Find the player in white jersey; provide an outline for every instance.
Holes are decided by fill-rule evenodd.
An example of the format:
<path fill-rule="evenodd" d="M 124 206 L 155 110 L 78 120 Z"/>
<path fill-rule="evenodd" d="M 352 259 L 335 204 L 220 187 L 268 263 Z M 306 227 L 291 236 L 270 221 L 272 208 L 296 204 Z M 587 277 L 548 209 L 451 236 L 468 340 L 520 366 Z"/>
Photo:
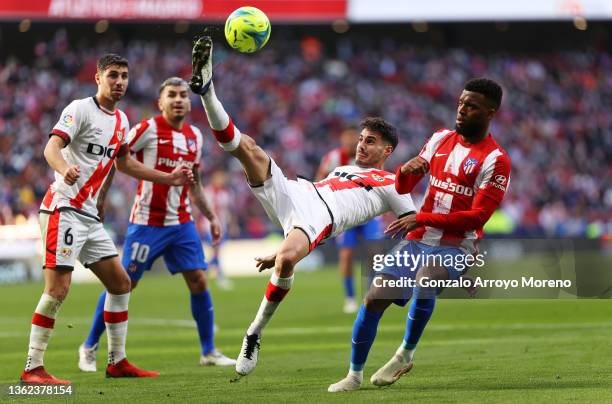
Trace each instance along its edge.
<path fill-rule="evenodd" d="M 204 365 L 232 366 L 236 362 L 224 356 L 214 346 L 214 315 L 212 299 L 208 289 L 205 271 L 207 267 L 201 241 L 191 215 L 191 201 L 210 222 L 213 244 L 217 243 L 221 236 L 221 226 L 216 215 L 212 210 L 203 192 L 199 176 L 199 169 L 202 152 L 202 136 L 198 128 L 188 124 L 186 120 L 191 108 L 187 83 L 182 78 L 172 77 L 165 80 L 160 87 L 158 105 L 162 114 L 142 121 L 128 134 L 130 149 L 137 159 L 150 167 L 170 173 L 176 165 L 182 164 L 193 168 L 194 183 L 181 186 L 172 186 L 139 180 L 138 190 L 131 213 L 123 250 L 122 263 L 131 280 L 131 290 L 136 287 L 145 271 L 150 270 L 157 257 L 163 257 L 169 272 L 173 274 L 181 273 L 189 290 L 191 311 L 197 327 L 201 350 L 200 363 Z M 79 348 L 79 368 L 86 372 L 96 372 L 96 354 L 99 340 L 104 330 L 103 310 L 106 293 L 100 295 L 88 337 Z M 104 183 L 104 189 L 110 188 L 111 177 Z"/>
<path fill-rule="evenodd" d="M 335 240 L 338 248 L 338 265 L 343 282 L 345 297 L 343 309 L 344 313 L 352 313 L 356 312 L 359 306 L 355 298 L 355 291 L 353 275 L 353 261 L 354 251 L 360 241 L 373 240 L 379 240 L 383 238 L 381 217 L 376 217 L 337 236 Z M 315 180 L 319 181 L 323 179 L 338 166 L 349 165 L 354 165 L 358 139 L 359 139 L 359 132 L 357 128 L 347 127 L 341 132 L 340 137 L 341 146 L 332 150 L 325 155 L 322 159 L 316 175 Z M 372 254 L 370 246 L 365 247 L 365 257 Z"/>
<path fill-rule="evenodd" d="M 259 269 L 275 268 L 256 317 L 248 329 L 236 365 L 236 372 L 245 376 L 255 368 L 259 349 L 261 332 L 292 285 L 294 266 L 327 237 L 336 235 L 350 228 L 388 211 L 392 211 L 400 217 L 416 210 L 409 194 L 399 195 L 395 189 L 395 175 L 383 170 L 383 164 L 397 144 L 398 140 L 395 128 L 380 118 L 368 118 L 363 121 L 356 156 L 356 165 L 341 166 L 335 169 L 322 181 L 315 183 L 302 179 L 288 180 L 272 158 L 258 146 L 253 139 L 239 132 L 217 98 L 212 83 L 212 40 L 208 37 L 202 37 L 195 43 L 193 51 L 193 76 L 190 84 L 193 91 L 201 96 L 213 132 L 221 147 L 239 160 L 242 165 L 251 188 L 271 219 L 283 228 L 285 238 L 277 252 L 269 257 L 257 258 Z"/>
<path fill-rule="evenodd" d="M 50 187 L 41 205 L 40 221 L 43 241 L 45 289 L 33 315 L 27 363 L 21 377 L 22 382 L 33 384 L 70 384 L 67 380 L 56 379 L 44 370 L 43 356 L 52 332 L 59 307 L 68 294 L 73 267 L 77 259 L 87 267 L 102 281 L 108 292 L 104 307 L 104 318 L 108 332 L 108 365 L 106 371 L 107 377 L 155 377 L 158 373 L 141 370 L 127 361 L 125 347 L 130 281 L 119 261 L 113 242 L 101 224 L 96 206 L 99 191 L 113 164 L 122 172 L 137 178 L 173 185 L 180 185 L 193 180 L 193 174 L 186 167 L 178 167 L 169 174 L 148 168 L 131 157 L 125 139 L 129 126 L 126 115 L 115 106 L 125 93 L 128 85 L 128 61 L 118 55 L 108 54 L 98 60 L 95 78 L 98 87 L 96 96 L 74 101 L 65 108 L 58 123 L 54 126 L 43 155 L 55 173 L 55 181 Z"/>

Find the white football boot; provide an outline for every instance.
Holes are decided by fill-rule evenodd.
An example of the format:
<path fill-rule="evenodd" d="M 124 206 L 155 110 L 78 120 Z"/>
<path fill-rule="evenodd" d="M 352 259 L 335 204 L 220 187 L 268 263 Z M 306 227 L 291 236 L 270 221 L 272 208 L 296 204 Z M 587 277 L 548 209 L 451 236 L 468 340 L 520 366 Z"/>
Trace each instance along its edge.
<path fill-rule="evenodd" d="M 211 352 L 205 355 L 201 355 L 200 360 L 200 365 L 207 366 L 232 366 L 236 364 L 236 361 L 225 356 L 218 350 L 216 349 Z"/>
<path fill-rule="evenodd" d="M 401 355 L 395 354 L 386 364 L 373 374 L 370 380 L 373 385 L 380 386 L 387 386 L 392 384 L 398 380 L 403 375 L 409 372 L 413 367 L 413 361 L 406 362 Z"/>
<path fill-rule="evenodd" d="M 335 393 L 335 392 L 352 391 L 357 390 L 361 387 L 362 381 L 361 379 L 349 373 L 345 378 L 334 384 L 331 384 L 328 388 L 328 392 Z"/>
<path fill-rule="evenodd" d="M 96 361 L 96 355 L 98 347 L 98 344 L 91 348 L 86 348 L 82 343 L 79 348 L 79 361 L 78 365 L 80 370 L 84 372 L 97 372 Z"/>
<path fill-rule="evenodd" d="M 240 375 L 244 376 L 247 375 L 253 371 L 257 365 L 258 355 L 260 348 L 260 343 L 261 339 L 258 334 L 244 336 L 242 347 L 236 362 L 236 372 Z"/>
<path fill-rule="evenodd" d="M 345 301 L 343 308 L 343 312 L 347 314 L 352 314 L 357 312 L 359 308 L 358 304 L 354 298 L 346 298 Z"/>

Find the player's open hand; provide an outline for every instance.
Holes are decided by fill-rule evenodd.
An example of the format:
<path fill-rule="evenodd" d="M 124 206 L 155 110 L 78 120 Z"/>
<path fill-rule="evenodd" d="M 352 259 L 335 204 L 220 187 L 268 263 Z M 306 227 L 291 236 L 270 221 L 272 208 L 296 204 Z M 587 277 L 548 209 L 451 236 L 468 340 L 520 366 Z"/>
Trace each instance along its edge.
<path fill-rule="evenodd" d="M 74 184 L 80 176 L 80 167 L 77 165 L 72 165 L 71 167 L 70 165 L 63 175 L 65 184 L 70 185 L 70 186 Z"/>
<path fill-rule="evenodd" d="M 417 156 L 410 160 L 401 167 L 401 173 L 404 174 L 420 175 L 425 174 L 429 171 L 429 164 L 423 157 Z"/>
<path fill-rule="evenodd" d="M 272 268 L 275 266 L 276 253 L 273 254 L 265 257 L 256 257 L 255 259 L 257 262 L 256 267 L 257 265 L 258 271 L 259 272 L 261 272 L 267 269 Z"/>
<path fill-rule="evenodd" d="M 193 170 L 185 165 L 181 165 L 173 170 L 169 177 L 170 178 L 169 183 L 171 185 L 178 186 L 186 184 L 193 184 L 195 180 L 194 179 Z"/>
<path fill-rule="evenodd" d="M 209 220 L 210 222 L 210 230 L 212 238 L 212 246 L 216 246 L 220 243 L 222 235 L 222 231 L 220 222 L 217 216 L 213 216 L 213 218 Z"/>
<path fill-rule="evenodd" d="M 402 238 L 409 232 L 417 227 L 418 225 L 416 221 L 416 214 L 410 214 L 394 221 L 388 226 L 384 233 L 389 236 L 393 238 Z"/>

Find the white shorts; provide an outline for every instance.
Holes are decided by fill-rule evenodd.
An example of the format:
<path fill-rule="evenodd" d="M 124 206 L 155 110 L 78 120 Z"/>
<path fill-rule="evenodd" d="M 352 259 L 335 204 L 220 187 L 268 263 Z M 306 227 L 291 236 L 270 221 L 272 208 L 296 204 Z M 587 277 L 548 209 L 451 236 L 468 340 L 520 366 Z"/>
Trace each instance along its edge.
<path fill-rule="evenodd" d="M 285 237 L 295 228 L 302 230 L 309 239 L 311 251 L 313 249 L 332 233 L 333 221 L 330 211 L 312 183 L 306 180 L 288 180 L 271 157 L 270 159 L 271 178 L 267 179 L 262 185 L 250 187 L 254 194 L 260 202 L 271 220 L 283 228 Z"/>
<path fill-rule="evenodd" d="M 62 209 L 62 211 L 55 209 L 53 213 L 41 212 L 39 216 L 43 243 L 44 261 L 43 268 L 52 269 L 64 269 L 73 270 L 76 258 L 86 267 L 104 259 L 118 256 L 114 243 L 100 222 L 71 210 Z"/>

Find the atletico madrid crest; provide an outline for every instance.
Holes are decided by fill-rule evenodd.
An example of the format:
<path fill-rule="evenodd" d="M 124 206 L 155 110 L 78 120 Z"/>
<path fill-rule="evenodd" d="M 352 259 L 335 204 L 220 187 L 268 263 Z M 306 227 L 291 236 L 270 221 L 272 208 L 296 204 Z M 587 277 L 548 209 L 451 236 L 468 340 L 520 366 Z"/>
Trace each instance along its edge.
<path fill-rule="evenodd" d="M 474 170 L 475 166 L 479 163 L 478 162 L 476 159 L 470 157 L 464 162 L 463 167 L 464 172 L 466 175 L 471 174 Z"/>
<path fill-rule="evenodd" d="M 188 147 L 191 152 L 194 153 L 196 152 L 196 142 L 192 139 L 188 139 Z"/>

